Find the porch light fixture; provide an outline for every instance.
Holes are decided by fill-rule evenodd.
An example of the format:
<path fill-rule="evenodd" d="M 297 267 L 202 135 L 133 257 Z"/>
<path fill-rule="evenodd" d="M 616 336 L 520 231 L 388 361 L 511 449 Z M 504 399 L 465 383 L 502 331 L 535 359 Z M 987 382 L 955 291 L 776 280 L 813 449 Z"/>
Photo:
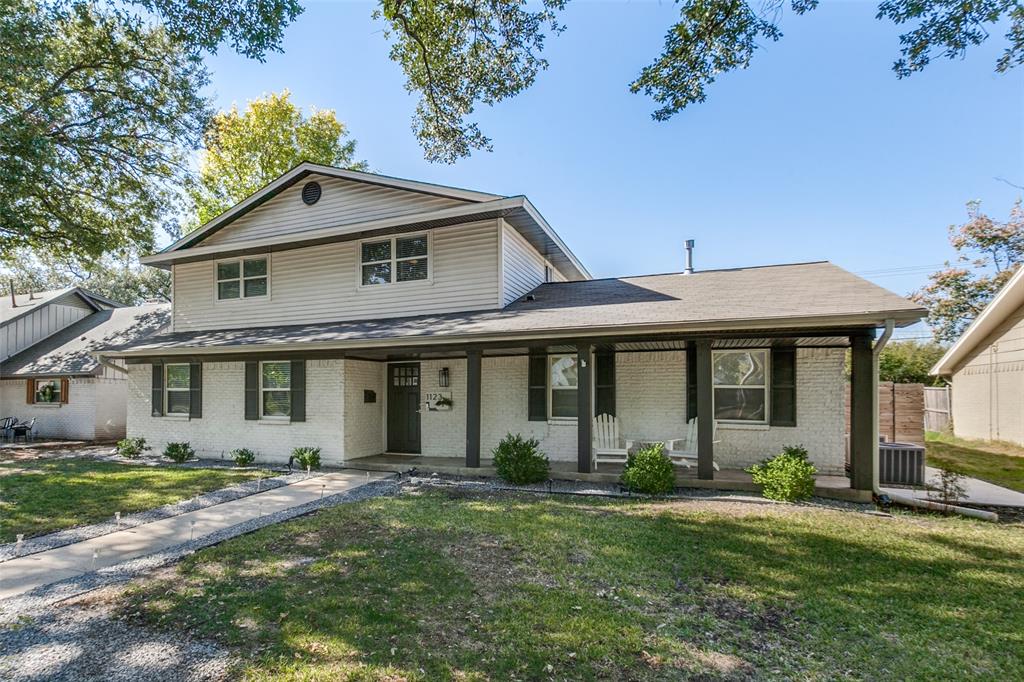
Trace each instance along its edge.
<path fill-rule="evenodd" d="M 450 373 L 448 367 L 443 367 L 439 369 L 438 376 L 438 383 L 439 387 L 444 388 L 448 388 L 450 385 Z"/>

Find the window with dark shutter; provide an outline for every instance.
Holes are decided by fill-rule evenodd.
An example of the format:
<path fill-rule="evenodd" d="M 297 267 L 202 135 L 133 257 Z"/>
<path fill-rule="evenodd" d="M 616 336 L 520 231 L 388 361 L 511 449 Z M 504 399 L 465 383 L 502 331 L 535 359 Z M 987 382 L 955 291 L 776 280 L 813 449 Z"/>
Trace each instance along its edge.
<path fill-rule="evenodd" d="M 258 420 L 260 416 L 260 401 L 261 397 L 260 382 L 260 363 L 257 361 L 247 361 L 245 364 L 245 391 L 244 416 L 246 420 Z"/>
<path fill-rule="evenodd" d="M 595 415 L 607 414 L 611 416 L 616 416 L 615 369 L 615 352 L 602 352 L 595 355 L 595 404 L 594 411 Z"/>
<path fill-rule="evenodd" d="M 696 347 L 692 342 L 688 342 L 686 350 L 686 365 L 685 369 L 686 379 L 686 405 L 687 421 L 697 418 L 697 383 L 696 360 Z"/>
<path fill-rule="evenodd" d="M 292 422 L 304 422 L 306 419 L 305 360 L 293 360 L 291 363 L 291 388 L 290 392 L 291 402 L 291 411 L 290 418 Z"/>
<path fill-rule="evenodd" d="M 188 412 L 190 419 L 197 419 L 202 417 L 202 363 L 190 363 L 189 370 L 189 408 Z"/>
<path fill-rule="evenodd" d="M 797 423 L 796 414 L 797 389 L 796 384 L 796 352 L 794 348 L 772 349 L 771 358 L 771 426 L 795 427 Z"/>
<path fill-rule="evenodd" d="M 532 354 L 529 358 L 528 383 L 528 420 L 533 421 L 547 421 L 548 417 L 547 412 L 547 356 L 543 354 Z"/>
<path fill-rule="evenodd" d="M 164 413 L 164 392 L 163 388 L 164 374 L 164 368 L 162 364 L 152 364 L 151 396 L 152 408 L 151 413 L 153 417 L 162 417 Z"/>

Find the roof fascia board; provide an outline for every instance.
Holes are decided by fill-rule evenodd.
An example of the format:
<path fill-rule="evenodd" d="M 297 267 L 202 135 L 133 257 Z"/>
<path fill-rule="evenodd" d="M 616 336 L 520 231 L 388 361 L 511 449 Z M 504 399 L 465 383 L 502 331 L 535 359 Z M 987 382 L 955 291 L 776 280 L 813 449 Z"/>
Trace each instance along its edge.
<path fill-rule="evenodd" d="M 523 208 L 528 214 L 542 229 L 547 234 L 584 278 L 588 280 L 593 279 L 591 274 L 562 240 L 558 234 L 551 227 L 540 213 L 525 196 L 520 195 L 523 201 Z"/>
<path fill-rule="evenodd" d="M 1021 267 L 1011 278 L 932 368 L 929 374 L 944 376 L 952 374 L 957 368 L 958 363 L 986 338 L 1015 310 L 1024 304 L 1024 267 Z"/>

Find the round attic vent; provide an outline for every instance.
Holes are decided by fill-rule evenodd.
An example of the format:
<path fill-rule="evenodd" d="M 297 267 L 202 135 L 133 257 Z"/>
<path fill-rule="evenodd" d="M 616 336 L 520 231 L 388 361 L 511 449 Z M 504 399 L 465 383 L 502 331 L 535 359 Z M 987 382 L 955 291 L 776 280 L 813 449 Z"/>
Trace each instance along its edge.
<path fill-rule="evenodd" d="M 313 205 L 320 199 L 322 192 L 320 184 L 314 181 L 306 183 L 303 188 L 301 194 L 303 202 L 308 205 Z"/>

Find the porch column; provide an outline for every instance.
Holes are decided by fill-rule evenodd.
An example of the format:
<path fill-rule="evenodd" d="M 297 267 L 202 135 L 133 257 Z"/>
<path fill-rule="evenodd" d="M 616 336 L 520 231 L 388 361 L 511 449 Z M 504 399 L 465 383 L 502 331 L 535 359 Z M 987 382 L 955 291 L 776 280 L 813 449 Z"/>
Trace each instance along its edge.
<path fill-rule="evenodd" d="M 874 335 L 874 330 L 850 336 L 851 350 L 850 432 L 849 439 L 851 489 L 872 491 L 873 479 L 873 454 L 877 435 L 875 424 L 877 390 L 874 383 L 874 359 L 872 349 L 872 342 Z"/>
<path fill-rule="evenodd" d="M 695 365 L 696 377 L 697 423 L 698 430 L 697 447 L 698 479 L 710 480 L 714 478 L 713 455 L 714 425 L 711 340 L 699 340 L 695 342 L 696 348 L 696 361 Z"/>
<path fill-rule="evenodd" d="M 481 417 L 481 387 L 482 367 L 480 350 L 468 350 L 467 355 L 466 420 L 466 467 L 480 467 Z"/>
<path fill-rule="evenodd" d="M 578 404 L 577 412 L 578 432 L 577 436 L 578 446 L 578 473 L 590 473 L 592 464 L 592 426 L 594 417 L 593 394 L 594 348 L 592 344 L 577 344 L 577 370 L 578 384 L 577 388 Z"/>

